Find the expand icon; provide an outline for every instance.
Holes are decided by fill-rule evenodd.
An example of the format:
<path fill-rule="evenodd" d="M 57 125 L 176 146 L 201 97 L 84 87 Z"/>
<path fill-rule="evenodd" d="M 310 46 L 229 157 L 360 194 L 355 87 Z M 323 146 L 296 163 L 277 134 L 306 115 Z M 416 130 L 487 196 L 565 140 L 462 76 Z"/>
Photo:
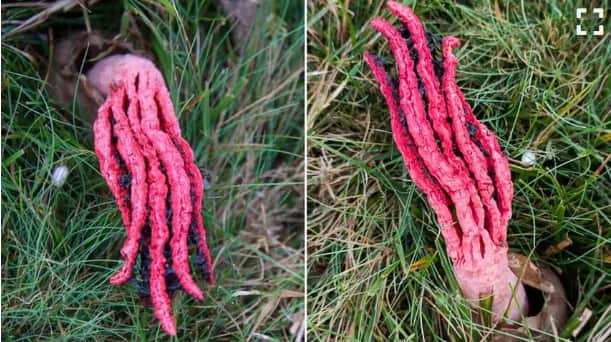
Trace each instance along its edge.
<path fill-rule="evenodd" d="M 592 14 L 595 14 L 601 21 L 601 23 L 596 31 L 592 31 L 592 35 L 597 36 L 602 36 L 604 33 L 604 25 L 602 25 L 602 19 L 604 19 L 604 12 L 603 8 L 592 8 Z M 581 24 L 576 24 L 576 36 L 585 36 L 589 33 L 587 30 L 583 30 Z M 587 8 L 577 8 L 576 13 L 576 18 L 581 19 L 583 14 L 587 14 L 588 10 Z"/>

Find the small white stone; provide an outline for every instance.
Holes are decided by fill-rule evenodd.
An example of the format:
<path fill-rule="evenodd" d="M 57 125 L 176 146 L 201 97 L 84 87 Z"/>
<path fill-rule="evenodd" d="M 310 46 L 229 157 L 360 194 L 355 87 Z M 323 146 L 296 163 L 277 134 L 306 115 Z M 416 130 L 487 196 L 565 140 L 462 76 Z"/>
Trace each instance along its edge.
<path fill-rule="evenodd" d="M 53 171 L 51 175 L 51 182 L 54 186 L 58 187 L 62 187 L 64 184 L 70 172 L 67 166 L 63 165 L 56 167 Z"/>
<path fill-rule="evenodd" d="M 536 163 L 537 156 L 536 155 L 533 151 L 528 150 L 524 152 L 521 159 L 521 163 L 525 166 L 529 167 L 535 165 Z"/>

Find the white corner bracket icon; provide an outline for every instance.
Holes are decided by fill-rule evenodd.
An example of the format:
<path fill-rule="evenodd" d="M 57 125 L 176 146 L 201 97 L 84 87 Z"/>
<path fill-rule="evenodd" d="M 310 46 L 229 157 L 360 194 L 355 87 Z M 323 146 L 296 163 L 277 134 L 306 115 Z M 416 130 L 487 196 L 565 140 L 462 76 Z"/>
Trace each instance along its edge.
<path fill-rule="evenodd" d="M 601 22 L 603 22 L 604 16 L 604 8 L 593 8 L 592 13 L 597 15 Z M 581 24 L 576 24 L 576 36 L 585 36 L 589 33 L 587 30 L 583 30 Z M 587 8 L 576 8 L 576 19 L 582 19 L 583 15 L 587 13 Z M 596 31 L 592 31 L 592 35 L 596 36 L 600 36 L 604 35 L 604 25 L 600 24 Z"/>
<path fill-rule="evenodd" d="M 585 36 L 587 35 L 587 31 L 582 30 L 581 25 L 582 24 L 577 24 L 576 27 L 576 35 L 579 36 Z M 581 19 L 582 18 L 582 14 L 587 13 L 587 9 L 585 8 L 577 8 L 576 11 L 576 17 L 577 19 Z"/>
<path fill-rule="evenodd" d="M 592 12 L 598 14 L 598 18 L 601 19 L 601 23 L 603 18 L 604 20 L 604 12 L 603 8 L 594 8 Z M 592 34 L 595 36 L 602 36 L 604 33 L 604 27 L 602 24 L 598 26 L 598 30 L 593 32 Z"/>

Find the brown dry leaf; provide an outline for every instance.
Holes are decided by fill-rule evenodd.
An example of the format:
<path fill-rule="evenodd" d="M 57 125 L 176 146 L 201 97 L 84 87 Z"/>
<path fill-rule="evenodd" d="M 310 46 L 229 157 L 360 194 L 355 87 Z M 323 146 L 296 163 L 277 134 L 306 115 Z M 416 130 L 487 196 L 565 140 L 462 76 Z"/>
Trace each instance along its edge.
<path fill-rule="evenodd" d="M 429 258 L 425 257 L 413 263 L 409 266 L 409 270 L 411 271 L 415 271 L 423 268 L 429 265 L 430 261 Z"/>
<path fill-rule="evenodd" d="M 522 282 L 541 291 L 550 293 L 555 291 L 554 290 L 553 284 L 546 281 L 543 277 L 542 271 L 535 265 L 531 262 L 529 258 L 523 255 L 515 253 L 508 253 L 509 265 L 510 269 L 519 277 Z"/>
<path fill-rule="evenodd" d="M 255 333 L 260 324 L 274 311 L 280 300 L 279 296 L 271 298 L 270 298 L 266 304 L 264 305 L 259 314 L 255 323 L 247 340 L 250 341 Z"/>
<path fill-rule="evenodd" d="M 286 298 L 304 298 L 304 293 L 300 291 L 288 290 L 284 289 L 276 296 L 269 298 L 268 302 L 263 306 L 251 331 L 247 340 L 251 340 L 260 324 L 264 322 L 267 317 L 274 312 L 281 299 Z"/>
<path fill-rule="evenodd" d="M 538 336 L 538 340 L 542 341 L 553 340 L 553 337 L 558 335 L 564 326 L 568 318 L 568 308 L 566 294 L 559 277 L 548 267 L 538 267 L 531 262 L 529 258 L 523 255 L 515 253 L 508 253 L 509 265 L 512 270 L 519 278 L 525 284 L 541 291 L 545 302 L 540 312 L 533 316 L 526 317 L 525 322 L 528 327 L 544 331 L 548 333 L 546 336 Z M 524 328 L 513 326 L 506 326 L 501 329 L 515 335 L 526 336 Z M 496 336 L 493 341 L 511 341 L 510 337 L 504 336 Z"/>
<path fill-rule="evenodd" d="M 572 245 L 573 242 L 567 235 L 564 240 L 558 243 L 547 248 L 543 254 L 546 256 L 551 256 L 562 252 L 563 250 Z"/>
<path fill-rule="evenodd" d="M 108 38 L 99 32 L 94 31 L 90 33 L 85 30 L 65 37 L 54 47 L 54 53 L 49 68 L 49 74 L 47 86 L 52 97 L 67 109 L 71 110 L 75 92 L 75 86 L 78 80 L 79 87 L 77 91 L 78 102 L 86 115 L 85 121 L 92 122 L 97 113 L 97 109 L 103 101 L 103 96 L 90 86 L 85 76 L 79 72 L 99 59 L 98 57 L 121 53 L 135 52 L 132 45 Z"/>
<path fill-rule="evenodd" d="M 550 268 L 541 268 L 541 272 L 542 276 L 541 281 L 552 285 L 554 292 L 546 292 L 541 289 L 544 293 L 545 303 L 540 313 L 535 316 L 525 318 L 529 326 L 541 330 L 552 333 L 555 337 L 558 335 L 564 326 L 568 317 L 568 310 L 566 294 L 559 278 Z"/>
<path fill-rule="evenodd" d="M 81 7 L 83 11 L 88 11 L 87 6 L 91 6 L 100 0 L 89 0 L 85 2 L 78 0 L 60 0 L 46 3 L 41 2 L 44 9 L 23 22 L 18 26 L 10 31 L 3 34 L 3 38 L 7 38 L 21 32 L 31 29 L 44 22 L 55 13 L 60 12 L 67 12 L 76 6 Z M 4 6 L 10 6 L 2 4 Z"/>

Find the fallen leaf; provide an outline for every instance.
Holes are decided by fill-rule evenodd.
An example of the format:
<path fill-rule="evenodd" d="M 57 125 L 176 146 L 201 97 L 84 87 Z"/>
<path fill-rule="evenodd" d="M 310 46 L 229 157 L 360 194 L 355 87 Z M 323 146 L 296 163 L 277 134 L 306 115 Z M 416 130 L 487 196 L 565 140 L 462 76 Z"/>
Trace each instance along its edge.
<path fill-rule="evenodd" d="M 413 263 L 409 266 L 410 271 L 415 271 L 423 268 L 429 265 L 430 261 L 427 257 L 425 257 Z"/>
<path fill-rule="evenodd" d="M 543 254 L 546 256 L 551 256 L 560 253 L 565 249 L 573 244 L 573 241 L 567 236 L 566 235 L 565 239 L 558 243 L 547 248 Z"/>
<path fill-rule="evenodd" d="M 563 327 L 564 327 L 568 317 L 568 308 L 566 294 L 560 279 L 551 267 L 539 267 L 532 263 L 529 258 L 523 255 L 515 253 L 508 253 L 509 266 L 516 276 L 525 284 L 541 291 L 544 299 L 544 304 L 539 312 L 532 316 L 526 317 L 524 322 L 531 329 L 537 329 L 547 333 L 541 336 L 537 335 L 537 339 L 542 341 L 553 340 L 552 336 L 558 336 Z M 502 330 L 511 334 L 527 337 L 524 328 L 520 326 L 505 325 Z M 512 341 L 514 340 L 506 336 L 497 335 L 492 341 Z"/>
<path fill-rule="evenodd" d="M 269 298 L 268 302 L 264 305 L 255 322 L 247 340 L 251 340 L 256 333 L 256 331 L 262 322 L 263 323 L 268 316 L 274 312 L 281 299 L 286 298 L 300 298 L 304 297 L 304 292 L 284 289 L 279 292 L 279 295 Z"/>

